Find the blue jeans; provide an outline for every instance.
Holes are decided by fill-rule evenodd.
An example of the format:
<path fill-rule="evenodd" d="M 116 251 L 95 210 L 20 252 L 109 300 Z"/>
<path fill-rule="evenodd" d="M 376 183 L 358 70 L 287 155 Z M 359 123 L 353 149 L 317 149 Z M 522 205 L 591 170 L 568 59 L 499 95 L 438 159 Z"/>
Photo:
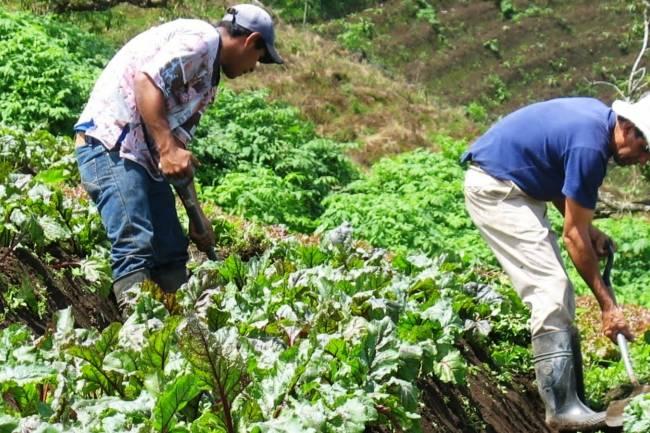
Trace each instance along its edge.
<path fill-rule="evenodd" d="M 182 230 L 176 211 L 174 195 L 168 183 L 153 180 L 142 166 L 130 160 L 121 158 L 118 151 L 108 151 L 97 139 L 86 136 L 86 145 L 76 148 L 75 154 L 83 186 L 97 207 L 111 244 L 111 256 L 113 279 L 117 280 L 138 270 L 146 270 L 152 272 L 184 266 L 188 259 L 187 249 L 189 242 Z"/>

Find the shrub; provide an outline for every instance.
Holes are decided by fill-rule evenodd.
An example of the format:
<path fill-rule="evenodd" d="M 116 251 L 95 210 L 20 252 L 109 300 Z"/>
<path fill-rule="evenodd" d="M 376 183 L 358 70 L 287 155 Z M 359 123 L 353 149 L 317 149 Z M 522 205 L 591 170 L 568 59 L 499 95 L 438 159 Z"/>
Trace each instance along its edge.
<path fill-rule="evenodd" d="M 213 200 L 218 204 L 241 216 L 261 221 L 268 224 L 284 224 L 293 229 L 304 232 L 312 231 L 314 227 L 313 221 L 305 215 L 306 202 L 310 200 L 309 193 L 296 188 L 288 181 L 278 176 L 270 169 L 259 167 L 253 167 L 246 171 L 229 173 L 218 187 L 207 188 L 203 191 L 205 197 Z"/>
<path fill-rule="evenodd" d="M 278 103 L 268 103 L 264 92 L 250 92 L 238 94 L 226 89 L 221 94 L 217 103 L 205 114 L 191 149 L 203 163 L 196 174 L 205 186 L 206 196 L 217 197 L 220 204 L 240 214 L 250 216 L 255 215 L 263 221 L 269 223 L 284 223 L 295 230 L 308 230 L 314 225 L 306 221 L 319 217 L 322 212 L 321 200 L 332 191 L 340 188 L 358 177 L 358 172 L 343 152 L 351 145 L 317 137 L 313 125 L 301 119 L 297 109 Z M 290 207 L 268 213 L 264 206 L 259 206 L 262 196 L 273 200 L 274 204 L 266 203 L 272 207 L 283 202 Z M 252 176 L 249 182 L 258 189 L 243 198 L 233 197 L 234 191 L 248 192 L 245 177 L 247 173 Z M 287 195 L 299 195 L 300 206 L 288 205 Z M 222 182 L 226 182 L 215 192 L 213 187 Z M 227 177 L 232 171 L 238 174 Z"/>
<path fill-rule="evenodd" d="M 465 143 L 447 139 L 443 141 L 443 152 L 436 153 L 420 150 L 384 159 L 375 164 L 367 177 L 352 183 L 341 192 L 330 195 L 324 201 L 326 209 L 320 221 L 322 229 L 334 227 L 348 220 L 361 236 L 375 245 L 397 249 L 404 248 L 421 250 L 428 254 L 450 253 L 468 261 L 479 259 L 495 262 L 465 211 L 462 188 L 463 170 L 458 161 L 459 150 L 465 148 Z"/>
<path fill-rule="evenodd" d="M 44 128 L 55 134 L 70 133 L 73 125 L 86 101 L 95 79 L 110 53 L 110 49 L 97 39 L 76 29 L 57 22 L 53 17 L 37 17 L 23 13 L 8 13 L 0 11 L 0 56 L 3 60 L 0 69 L 0 120 L 6 123 L 18 125 L 26 129 Z"/>

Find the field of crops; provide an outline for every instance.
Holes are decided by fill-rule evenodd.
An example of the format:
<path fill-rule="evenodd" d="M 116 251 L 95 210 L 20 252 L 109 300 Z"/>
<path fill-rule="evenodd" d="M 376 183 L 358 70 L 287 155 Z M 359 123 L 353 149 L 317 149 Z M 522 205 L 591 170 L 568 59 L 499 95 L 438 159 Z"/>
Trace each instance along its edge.
<path fill-rule="evenodd" d="M 116 48 L 109 40 L 75 27 L 68 18 L 0 10 L 0 367 L 0 432 L 296 432 L 433 431 L 439 424 L 427 402 L 430 397 L 445 402 L 445 394 L 435 394 L 427 384 L 434 383 L 458 393 L 458 410 L 463 420 L 459 432 L 495 432 L 471 393 L 477 376 L 484 375 L 496 390 L 524 394 L 518 383 L 533 387 L 527 311 L 464 211 L 462 188 L 464 169 L 458 158 L 473 137 L 432 136 L 430 146 L 382 158 L 367 168 L 359 166 L 348 155 L 364 145 L 324 137 L 298 109 L 262 90 L 236 91 L 225 86 L 203 119 L 190 148 L 202 163 L 196 174 L 199 195 L 217 235 L 219 261 L 210 261 L 192 248 L 190 281 L 174 295 L 164 294 L 154 283 L 145 283 L 132 315 L 122 324 L 112 301 L 108 242 L 97 211 L 81 187 L 70 132 L 96 78 Z M 620 301 L 625 304 L 638 339 L 630 347 L 640 381 L 650 381 L 650 297 L 647 265 L 650 261 L 650 226 L 644 214 L 628 214 L 599 219 L 596 225 L 613 236 L 619 246 L 612 280 Z M 578 308 L 583 330 L 588 401 L 595 407 L 604 408 L 629 383 L 617 352 L 599 333 L 598 311 Z M 624 432 L 650 432 L 650 398 L 640 397 L 627 407 Z M 323 17 L 344 15 L 350 11 L 321 2 Z M 590 293 L 564 256 L 579 295 Z M 296 14 L 297 3 L 281 2 L 287 13 Z M 367 7 L 373 2 L 351 2 L 347 7 Z M 526 404 L 540 406 L 534 391 Z M 553 224 L 560 229 L 559 215 L 552 216 Z M 179 203 L 183 226 L 188 222 Z"/>

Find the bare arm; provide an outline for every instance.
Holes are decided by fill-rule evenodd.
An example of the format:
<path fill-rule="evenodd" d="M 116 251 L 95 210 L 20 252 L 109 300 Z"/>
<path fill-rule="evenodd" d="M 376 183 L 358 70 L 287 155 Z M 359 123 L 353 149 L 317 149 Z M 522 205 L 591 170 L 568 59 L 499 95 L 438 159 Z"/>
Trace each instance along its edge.
<path fill-rule="evenodd" d="M 135 97 L 137 109 L 142 118 L 148 133 L 151 137 L 160 154 L 160 167 L 164 175 L 168 177 L 183 178 L 192 176 L 192 155 L 173 134 L 168 123 L 166 107 L 163 93 L 153 82 L 149 76 L 142 72 L 137 72 L 135 79 Z"/>
<path fill-rule="evenodd" d="M 623 333 L 628 339 L 632 337 L 621 311 L 617 306 L 613 297 L 602 279 L 598 263 L 598 256 L 593 244 L 598 242 L 593 236 L 599 234 L 605 236 L 592 226 L 593 211 L 582 206 L 570 198 L 565 198 L 565 215 L 563 236 L 567 250 L 576 268 L 595 296 L 602 311 L 604 334 L 614 341 L 617 333 Z"/>
<path fill-rule="evenodd" d="M 149 134 L 153 140 L 160 154 L 160 169 L 167 178 L 189 178 L 193 176 L 192 163 L 197 164 L 192 155 L 176 137 L 171 130 L 168 122 L 164 97 L 162 91 L 156 86 L 148 75 L 138 71 L 135 78 L 135 93 L 136 105 Z M 196 226 L 197 222 L 190 218 L 189 235 L 201 251 L 206 251 L 214 245 L 214 235 L 210 221 L 206 217 L 197 200 L 196 205 L 206 232 L 198 231 Z M 188 187 L 192 194 L 196 197 L 195 185 L 192 181 Z M 200 115 L 195 115 L 187 122 L 194 121 L 190 126 L 198 122 Z"/>

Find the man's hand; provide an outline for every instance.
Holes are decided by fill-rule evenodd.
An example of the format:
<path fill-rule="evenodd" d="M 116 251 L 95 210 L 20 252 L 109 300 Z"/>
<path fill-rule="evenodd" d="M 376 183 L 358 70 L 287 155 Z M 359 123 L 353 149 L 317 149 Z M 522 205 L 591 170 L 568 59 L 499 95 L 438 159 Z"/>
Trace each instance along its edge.
<path fill-rule="evenodd" d="M 167 117 L 167 109 L 162 91 L 158 89 L 149 76 L 142 72 L 136 72 L 134 85 L 136 105 L 138 112 L 142 118 L 146 130 L 157 149 L 160 157 L 159 167 L 165 177 L 174 179 L 193 178 L 192 163 L 197 167 L 197 162 L 179 139 L 174 134 L 170 127 Z"/>
<path fill-rule="evenodd" d="M 184 148 L 178 142 L 178 145 L 165 146 L 166 151 L 160 153 L 160 159 L 159 168 L 164 176 L 167 178 L 176 179 L 191 179 L 193 176 L 193 168 L 198 166 L 198 162 L 191 152 Z M 176 140 L 172 135 L 171 140 Z"/>
<path fill-rule="evenodd" d="M 616 336 L 619 334 L 623 334 L 629 342 L 634 340 L 634 336 L 629 328 L 625 318 L 624 318 L 622 310 L 618 307 L 614 307 L 610 309 L 602 311 L 602 323 L 603 333 L 612 341 L 617 345 Z"/>
<path fill-rule="evenodd" d="M 614 251 L 616 251 L 616 245 L 614 241 L 610 237 L 600 230 L 592 225 L 591 225 L 589 229 L 589 234 L 593 248 L 599 258 L 605 258 L 608 254 L 608 245 L 611 245 Z"/>
<path fill-rule="evenodd" d="M 190 219 L 189 228 L 189 234 L 190 238 L 201 252 L 207 253 L 209 249 L 215 247 L 215 235 L 211 223 L 202 211 L 201 214 L 202 224 L 206 231 L 203 232 L 198 232 L 196 227 L 192 219 Z"/>

